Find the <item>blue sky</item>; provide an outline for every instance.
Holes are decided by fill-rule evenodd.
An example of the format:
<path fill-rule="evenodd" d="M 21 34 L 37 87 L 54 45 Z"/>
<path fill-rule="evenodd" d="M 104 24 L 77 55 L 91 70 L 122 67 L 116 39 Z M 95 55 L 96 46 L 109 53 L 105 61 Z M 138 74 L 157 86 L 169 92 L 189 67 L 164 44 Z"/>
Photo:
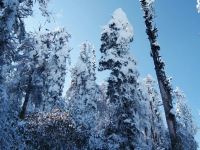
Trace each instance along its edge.
<path fill-rule="evenodd" d="M 200 108 L 200 58 L 200 14 L 197 14 L 196 7 L 196 0 L 187 0 L 183 2 L 183 0 L 161 0 L 156 2 L 156 15 L 157 13 L 156 23 L 159 30 L 159 43 L 161 47 L 161 54 L 166 64 L 166 71 L 169 76 L 173 77 L 173 85 L 181 88 L 187 96 L 189 105 L 190 105 L 196 122 L 200 127 L 200 118 L 199 114 Z M 75 63 L 79 52 L 79 45 L 83 42 L 87 40 L 94 44 L 97 51 L 97 58 L 99 55 L 100 39 L 102 28 L 109 20 L 113 11 L 118 8 L 122 8 L 126 13 L 132 25 L 133 25 L 135 34 L 134 41 L 131 46 L 131 51 L 138 63 L 138 69 L 141 75 L 141 78 L 146 76 L 148 74 L 155 76 L 153 64 L 150 54 L 150 48 L 145 31 L 144 21 L 142 17 L 142 12 L 140 8 L 139 0 L 53 0 L 50 4 L 49 9 L 53 12 L 54 20 L 51 24 L 47 25 L 50 29 L 59 26 L 65 27 L 72 36 L 70 41 L 70 45 L 73 49 L 72 54 L 72 63 Z M 37 28 L 40 24 L 44 24 L 44 18 L 42 18 L 38 10 L 36 10 L 33 16 L 27 19 L 27 30 L 37 30 Z M 107 75 L 103 73 L 98 73 L 98 82 L 101 82 Z M 69 76 L 67 78 L 66 86 L 68 86 L 70 81 Z M 197 134 L 197 139 L 200 144 L 200 133 Z"/>

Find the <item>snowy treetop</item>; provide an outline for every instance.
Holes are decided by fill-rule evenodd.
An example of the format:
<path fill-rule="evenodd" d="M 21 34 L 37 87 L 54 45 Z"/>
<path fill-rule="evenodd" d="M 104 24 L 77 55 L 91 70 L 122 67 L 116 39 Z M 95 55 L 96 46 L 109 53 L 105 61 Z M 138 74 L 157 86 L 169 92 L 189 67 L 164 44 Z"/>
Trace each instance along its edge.
<path fill-rule="evenodd" d="M 95 81 L 96 77 L 95 76 L 95 70 L 96 66 L 95 57 L 95 51 L 94 47 L 90 42 L 86 41 L 87 42 L 83 42 L 80 47 L 80 55 L 78 60 L 74 67 L 71 69 L 71 73 L 72 81 L 75 82 L 76 80 L 76 84 L 84 84 L 82 83 L 83 78 L 87 78 L 88 82 L 86 83 L 89 83 L 89 81 L 93 81 L 91 82 Z M 80 77 L 78 79 L 78 76 L 82 76 Z M 89 79 L 90 77 L 90 80 Z"/>
<path fill-rule="evenodd" d="M 124 11 L 120 8 L 116 9 L 118 10 L 115 10 L 112 16 L 112 18 L 109 22 L 103 29 L 104 29 L 102 34 L 108 32 L 106 33 L 111 33 L 112 31 L 110 27 L 110 26 L 114 25 L 119 31 L 119 37 L 117 41 L 117 43 L 120 43 L 124 41 L 124 40 L 131 41 L 132 41 L 133 37 L 133 28 L 128 19 Z"/>
<path fill-rule="evenodd" d="M 81 72 L 82 72 L 88 69 L 89 68 L 85 65 L 88 63 L 90 63 L 95 62 L 95 61 L 92 55 L 92 51 L 94 50 L 94 46 L 90 43 L 88 41 L 84 42 L 80 45 L 80 55 L 78 61 L 75 66 L 74 68 L 76 68 L 76 66 L 80 73 Z"/>
<path fill-rule="evenodd" d="M 90 56 L 92 58 L 93 57 L 92 54 L 92 50 L 94 50 L 94 47 L 90 42 L 86 41 L 87 42 L 83 42 L 80 46 L 80 56 L 82 61 L 88 61 L 86 60 L 90 59 Z M 96 60 L 91 60 L 94 61 Z"/>

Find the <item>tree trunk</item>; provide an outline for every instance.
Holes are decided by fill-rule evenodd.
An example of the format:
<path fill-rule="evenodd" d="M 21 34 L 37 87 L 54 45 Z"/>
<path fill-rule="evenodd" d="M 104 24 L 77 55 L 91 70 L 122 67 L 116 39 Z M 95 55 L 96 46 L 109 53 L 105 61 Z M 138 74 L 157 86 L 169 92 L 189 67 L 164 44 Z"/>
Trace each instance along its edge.
<path fill-rule="evenodd" d="M 20 119 L 24 119 L 25 117 L 26 112 L 29 99 L 32 87 L 32 83 L 31 85 L 32 79 L 32 72 L 29 76 L 28 84 L 27 88 L 25 92 L 25 98 L 22 108 L 21 113 L 20 111 L 19 117 Z"/>
<path fill-rule="evenodd" d="M 163 103 L 165 114 L 169 132 L 170 137 L 171 141 L 171 146 L 172 150 L 178 150 L 180 149 L 180 145 L 178 143 L 178 138 L 176 132 L 176 121 L 175 116 L 172 112 L 173 108 L 171 90 L 172 90 L 169 84 L 169 82 L 166 76 L 164 67 L 164 63 L 161 59 L 161 57 L 159 54 L 160 47 L 157 43 L 157 28 L 153 25 L 154 11 L 152 4 L 145 0 L 140 0 L 141 5 L 144 12 L 144 16 L 146 28 L 146 32 L 148 36 L 149 42 L 150 40 L 151 50 L 151 55 L 153 59 L 158 82 L 161 95 Z"/>

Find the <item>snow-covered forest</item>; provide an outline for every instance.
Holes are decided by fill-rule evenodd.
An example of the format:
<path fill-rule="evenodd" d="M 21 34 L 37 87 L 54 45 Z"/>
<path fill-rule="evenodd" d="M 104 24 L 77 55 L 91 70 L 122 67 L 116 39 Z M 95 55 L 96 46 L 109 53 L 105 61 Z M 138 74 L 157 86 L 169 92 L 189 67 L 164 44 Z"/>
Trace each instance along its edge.
<path fill-rule="evenodd" d="M 35 7 L 37 7 L 48 24 L 51 24 L 51 12 L 48 8 L 49 0 L 0 0 L 0 150 L 89 150 L 198 150 L 198 144 L 195 138 L 198 128 L 193 118 L 191 110 L 184 92 L 171 83 L 165 68 L 165 64 L 160 54 L 162 48 L 158 43 L 159 30 L 156 26 L 154 0 L 139 0 L 146 32 L 147 40 L 150 44 L 149 55 L 152 59 L 155 71 L 156 78 L 149 74 L 143 79 L 140 75 L 140 69 L 136 60 L 130 50 L 136 36 L 132 25 L 129 20 L 125 10 L 117 7 L 104 25 L 100 34 L 100 49 L 96 49 L 90 41 L 83 41 L 80 46 L 80 51 L 77 59 L 75 65 L 71 65 L 71 53 L 74 49 L 70 45 L 71 33 L 61 26 L 53 30 L 46 27 L 40 27 L 34 32 L 30 32 L 26 30 L 26 26 L 25 19 L 32 16 Z M 100 84 L 97 81 L 97 73 L 100 74 L 108 73 L 107 79 Z M 70 76 L 70 83 L 69 87 L 63 95 L 67 76 Z M 200 1 L 197 0 L 197 8 L 196 13 L 200 12 Z M 96 55 L 97 51 L 100 53 L 100 59 L 97 59 Z"/>

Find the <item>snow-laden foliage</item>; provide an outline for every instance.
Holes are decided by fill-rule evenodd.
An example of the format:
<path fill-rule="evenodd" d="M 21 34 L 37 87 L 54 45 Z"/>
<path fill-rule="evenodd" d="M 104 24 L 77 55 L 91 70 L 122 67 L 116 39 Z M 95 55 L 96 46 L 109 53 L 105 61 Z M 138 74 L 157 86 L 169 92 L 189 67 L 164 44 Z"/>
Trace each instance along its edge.
<path fill-rule="evenodd" d="M 133 41 L 133 29 L 128 20 L 126 16 L 126 15 L 121 8 L 118 8 L 113 14 L 112 18 L 106 26 L 104 26 L 101 39 L 102 43 L 101 48 L 100 50 L 103 55 L 100 61 L 100 63 L 99 70 L 110 69 L 114 67 L 115 67 L 115 62 L 113 62 L 113 58 L 117 62 L 123 61 L 123 58 L 119 58 L 121 54 L 122 56 L 124 52 L 126 55 L 128 48 L 129 50 L 129 43 Z M 118 55 L 120 55 L 118 57 L 114 57 Z M 124 68 L 124 69 L 128 68 L 128 66 Z M 128 58 L 126 59 L 130 59 L 132 58 Z M 106 56 L 106 57 L 104 56 L 105 54 Z M 108 62 L 110 63 L 105 63 Z"/>
<path fill-rule="evenodd" d="M 146 5 L 148 6 L 152 5 L 155 1 L 156 0 L 145 0 Z"/>
<path fill-rule="evenodd" d="M 197 0 L 197 5 L 196 5 L 198 13 L 200 13 L 200 0 Z"/>
<path fill-rule="evenodd" d="M 108 70 L 110 73 L 109 78 L 101 85 L 96 84 L 96 61 L 95 50 L 92 44 L 88 42 L 82 43 L 80 54 L 78 61 L 71 71 L 71 85 L 66 94 L 65 98 L 62 97 L 66 74 L 70 60 L 69 54 L 71 49 L 68 45 L 68 40 L 71 36 L 63 29 L 58 29 L 54 31 L 49 31 L 48 29 L 44 32 L 39 29 L 39 33 L 26 33 L 25 28 L 24 19 L 32 15 L 35 2 L 37 2 L 43 16 L 49 20 L 51 15 L 47 8 L 48 0 L 1 0 L 0 3 L 0 149 L 4 150 L 17 149 L 70 149 L 74 150 L 79 149 L 121 149 L 150 150 L 155 149 L 160 150 L 169 149 L 169 139 L 162 121 L 161 114 L 159 109 L 160 103 L 159 95 L 155 88 L 155 83 L 149 75 L 144 81 L 139 80 L 139 75 L 136 65 L 136 61 L 130 54 L 130 45 L 133 40 L 133 29 L 126 15 L 122 9 L 117 9 L 108 23 L 103 29 L 101 37 L 102 44 L 100 50 L 102 55 L 99 64 L 99 71 Z M 196 131 L 192 121 L 191 113 L 183 99 L 186 99 L 178 89 L 175 93 L 177 98 L 177 111 L 171 109 L 169 114 L 176 115 L 177 119 L 178 134 L 184 149 L 196 150 L 197 146 L 194 136 Z M 158 52 L 160 48 L 156 41 L 157 28 L 151 26 L 153 14 L 152 4 L 155 0 L 141 0 L 144 4 L 146 10 L 151 7 L 151 14 L 146 13 L 146 19 L 150 19 L 150 23 L 146 22 L 151 28 L 147 31 L 152 41 L 151 46 L 155 48 Z M 155 53 L 158 57 L 159 66 L 164 72 L 164 63 L 160 58 L 159 53 Z M 164 80 L 163 84 L 169 85 L 168 80 Z"/>
<path fill-rule="evenodd" d="M 68 46 L 68 40 L 70 36 L 64 29 L 60 29 L 55 31 L 42 34 L 34 34 L 29 37 L 22 43 L 18 49 L 19 57 L 17 61 L 16 69 L 19 74 L 15 74 L 16 78 L 18 78 L 18 88 L 24 94 L 23 96 L 24 100 L 22 108 L 21 115 L 23 116 L 26 110 L 31 111 L 40 110 L 45 111 L 49 111 L 58 105 L 63 91 L 67 66 L 67 62 L 70 58 L 69 57 L 69 53 L 71 49 Z"/>
<path fill-rule="evenodd" d="M 103 135 L 106 141 L 105 146 L 108 149 L 131 149 L 144 148 L 147 144 L 142 137 L 144 137 L 143 133 L 140 129 L 140 124 L 139 117 L 141 105 L 137 79 L 138 79 L 138 72 L 136 68 L 136 62 L 131 56 L 129 52 L 130 43 L 133 41 L 133 28 L 129 22 L 125 14 L 121 8 L 116 10 L 113 14 L 112 18 L 104 28 L 102 33 L 101 40 L 102 42 L 100 50 L 102 54 L 99 64 L 99 71 L 107 70 L 111 71 L 108 81 L 107 93 L 107 97 L 109 104 L 110 114 L 110 123 L 106 127 Z"/>
<path fill-rule="evenodd" d="M 68 40 L 70 36 L 64 29 L 61 29 L 53 32 L 48 32 L 41 35 L 39 34 L 26 34 L 26 37 L 16 49 L 15 57 L 13 63 L 9 66 L 9 70 L 3 73 L 6 75 L 4 79 L 5 86 L 3 88 L 1 99 L 1 114 L 5 114 L 0 118 L 1 124 L 1 128 L 5 133 L 8 136 L 9 140 L 4 136 L 0 136 L 0 137 L 4 137 L 5 143 L 2 139 L 3 144 L 0 145 L 5 147 L 6 143 L 12 146 L 9 141 L 10 140 L 9 136 L 14 138 L 13 141 L 18 141 L 16 136 L 15 130 L 17 127 L 18 116 L 22 119 L 24 118 L 26 112 L 43 111 L 49 111 L 53 108 L 57 107 L 62 108 L 62 102 L 64 102 L 61 97 L 64 84 L 67 66 L 66 61 L 69 60 L 69 55 L 70 49 L 68 46 Z"/>
<path fill-rule="evenodd" d="M 105 118 L 104 114 L 105 115 L 104 111 L 105 111 L 104 95 L 103 91 L 96 83 L 96 77 L 95 70 L 96 66 L 95 61 L 96 61 L 95 56 L 95 50 L 92 44 L 88 42 L 83 42 L 80 48 L 80 55 L 77 62 L 71 71 L 71 79 L 72 77 L 71 85 L 66 94 L 66 100 L 68 104 L 68 110 L 70 114 L 74 120 L 78 131 L 84 131 L 86 135 L 90 137 L 88 142 L 88 148 L 92 149 L 97 147 L 98 142 L 95 145 L 96 139 L 96 133 L 98 130 L 99 125 Z"/>
<path fill-rule="evenodd" d="M 33 11 L 32 10 L 33 4 L 36 2 L 33 0 L 1 0 L 0 5 L 0 25 L 1 23 L 0 30 L 0 37 L 1 53 L 0 58 L 2 62 L 6 61 L 7 63 L 11 61 L 12 61 L 13 58 L 15 53 L 14 52 L 14 48 L 16 44 L 17 41 L 21 42 L 24 38 L 25 36 L 25 32 L 24 19 L 32 15 Z M 47 8 L 48 0 L 38 0 L 40 9 L 41 9 L 42 13 L 46 12 L 47 15 Z"/>
<path fill-rule="evenodd" d="M 177 129 L 177 133 L 179 137 L 181 145 L 183 150 L 197 150 L 198 146 L 196 140 L 195 141 L 195 137 L 197 130 L 197 129 L 192 118 L 192 114 L 190 109 L 187 103 L 186 97 L 184 93 L 178 88 L 175 91 L 174 89 L 174 94 L 176 98 L 176 111 Z"/>
<path fill-rule="evenodd" d="M 95 82 L 96 78 L 95 71 L 95 51 L 93 45 L 88 42 L 84 42 L 81 46 L 80 55 L 76 64 L 72 69 L 71 72 L 71 79 L 72 77 L 71 85 L 69 89 L 66 94 L 67 100 L 69 104 L 68 108 L 70 113 L 75 120 L 77 126 L 80 126 L 80 129 L 89 129 L 94 128 L 96 119 L 97 111 L 97 101 L 99 101 L 101 96 L 100 91 L 98 88 L 97 84 Z"/>
<path fill-rule="evenodd" d="M 70 118 L 69 114 L 60 110 L 56 109 L 48 113 L 35 113 L 27 116 L 25 120 L 19 122 L 19 127 L 18 131 L 23 138 L 22 145 L 24 149 L 34 150 L 37 149 L 84 149 L 84 148 L 87 143 L 87 141 L 88 137 L 86 137 L 84 132 L 80 131 L 79 133 L 77 130 L 75 124 L 72 118 Z"/>
<path fill-rule="evenodd" d="M 15 101 L 10 102 L 7 94 L 7 90 L 6 90 L 5 86 L 0 85 L 1 86 L 0 93 L 1 94 L 0 101 L 0 149 L 16 149 L 19 144 L 21 140 L 19 136 L 17 134 L 16 128 L 18 119 L 16 115 L 16 111 L 18 107 L 18 103 L 12 103 Z"/>
<path fill-rule="evenodd" d="M 15 64 L 15 59 L 17 55 L 17 47 L 20 42 L 24 39 L 25 35 L 25 29 L 23 20 L 32 14 L 33 0 L 1 0 L 0 3 L 0 132 L 0 149 L 16 149 L 15 147 L 20 140 L 17 136 L 16 131 L 17 122 L 18 118 L 18 113 L 20 105 L 19 99 L 20 93 L 15 89 L 10 90 L 10 86 L 15 86 L 15 81 L 12 82 L 11 76 L 14 74 L 13 67 L 11 64 Z M 13 91 L 15 90 L 15 99 L 13 96 Z M 42 0 L 44 1 L 42 3 L 46 2 L 46 0 Z"/>
<path fill-rule="evenodd" d="M 146 90 L 142 81 L 138 80 L 138 86 L 136 90 L 137 90 L 137 98 L 136 96 L 135 100 L 139 101 L 139 105 L 134 109 L 137 110 L 138 116 L 137 121 L 139 125 L 139 131 L 141 133 L 136 136 L 139 138 L 139 139 L 137 143 L 137 149 L 143 148 L 144 149 L 153 149 L 153 142 L 151 130 L 151 112 L 150 108 L 149 99 L 145 92 Z"/>
<path fill-rule="evenodd" d="M 51 12 L 48 10 L 48 3 L 52 0 L 37 0 L 38 4 L 39 4 L 39 8 L 43 16 L 47 18 L 47 21 L 50 21 L 49 19 L 50 19 Z"/>
<path fill-rule="evenodd" d="M 39 69 L 39 74 L 41 70 L 43 77 L 42 76 L 43 81 L 43 96 L 42 109 L 47 111 L 51 110 L 53 106 L 57 105 L 57 103 L 61 96 L 63 91 L 65 79 L 66 71 L 70 62 L 70 53 L 71 49 L 68 44 L 68 40 L 71 36 L 63 29 L 58 29 L 58 30 L 44 34 L 39 37 L 36 42 L 38 42 L 38 47 L 36 47 L 37 51 L 31 55 L 33 56 L 38 55 L 37 60 L 37 65 L 36 65 Z M 36 81 L 33 81 L 36 83 L 37 79 L 36 77 Z"/>
<path fill-rule="evenodd" d="M 164 123 L 162 119 L 162 115 L 161 113 L 160 106 L 162 105 L 162 101 L 158 92 L 156 88 L 156 83 L 154 79 L 153 79 L 151 75 L 148 75 L 143 81 L 144 89 L 145 87 L 144 91 L 146 90 L 148 99 L 149 107 L 147 110 L 150 110 L 149 114 L 150 120 L 150 127 L 151 125 L 150 131 L 151 129 L 150 137 L 152 138 L 153 142 L 153 149 L 165 149 L 169 148 L 169 140 L 167 136 L 167 129 L 165 128 Z"/>

